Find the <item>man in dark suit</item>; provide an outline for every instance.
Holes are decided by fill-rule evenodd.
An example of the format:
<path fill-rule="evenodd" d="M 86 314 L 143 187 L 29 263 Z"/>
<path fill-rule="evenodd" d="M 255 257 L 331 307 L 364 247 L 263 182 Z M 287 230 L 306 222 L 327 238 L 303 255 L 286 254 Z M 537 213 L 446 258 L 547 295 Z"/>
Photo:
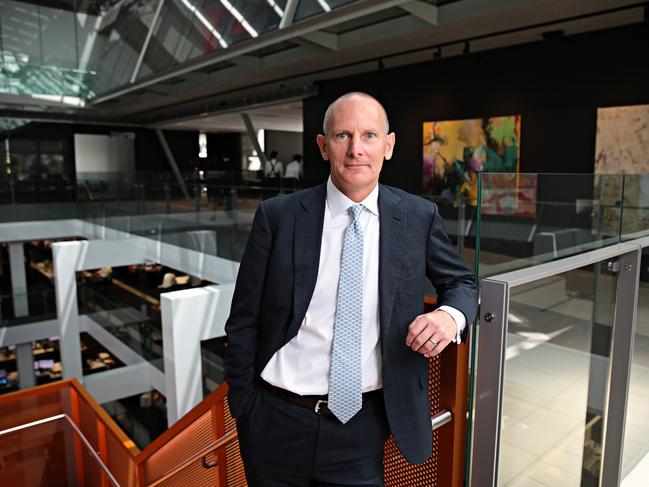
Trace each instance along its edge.
<path fill-rule="evenodd" d="M 383 443 L 391 432 L 407 460 L 421 464 L 431 455 L 432 431 L 427 392 L 427 358 L 441 352 L 449 343 L 461 341 L 476 313 L 477 295 L 474 281 L 447 239 L 436 205 L 423 199 L 378 183 L 383 161 L 391 158 L 395 142 L 384 108 L 370 95 L 350 92 L 332 103 L 325 114 L 323 133 L 316 138 L 323 158 L 330 162 L 331 175 L 327 183 L 307 190 L 266 200 L 258 208 L 239 272 L 226 332 L 229 339 L 226 375 L 231 413 L 237 420 L 239 439 L 249 485 L 256 487 L 383 485 Z M 423 315 L 425 277 L 436 287 L 440 308 Z"/>

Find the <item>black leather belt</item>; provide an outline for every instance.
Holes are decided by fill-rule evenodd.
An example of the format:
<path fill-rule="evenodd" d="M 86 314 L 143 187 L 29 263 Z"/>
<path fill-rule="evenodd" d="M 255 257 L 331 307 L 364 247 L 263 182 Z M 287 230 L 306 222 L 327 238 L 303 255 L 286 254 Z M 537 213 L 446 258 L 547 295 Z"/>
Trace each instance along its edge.
<path fill-rule="evenodd" d="M 317 414 L 334 416 L 328 406 L 328 396 L 326 395 L 319 396 L 313 395 L 307 395 L 303 396 L 281 388 L 272 385 L 267 382 L 262 380 L 262 386 L 271 393 L 289 402 L 311 410 Z M 381 393 L 382 389 L 366 392 L 362 394 L 364 404 L 366 400 Z"/>

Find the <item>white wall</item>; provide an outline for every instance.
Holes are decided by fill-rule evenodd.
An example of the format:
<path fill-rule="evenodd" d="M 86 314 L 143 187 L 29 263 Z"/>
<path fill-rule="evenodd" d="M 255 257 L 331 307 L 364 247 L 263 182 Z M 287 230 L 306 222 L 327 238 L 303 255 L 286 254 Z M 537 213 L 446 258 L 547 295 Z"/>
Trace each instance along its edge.
<path fill-rule="evenodd" d="M 129 182 L 134 182 L 135 166 L 134 138 L 121 135 L 74 134 L 74 141 L 76 173 L 78 178 L 83 179 L 121 180 Z"/>

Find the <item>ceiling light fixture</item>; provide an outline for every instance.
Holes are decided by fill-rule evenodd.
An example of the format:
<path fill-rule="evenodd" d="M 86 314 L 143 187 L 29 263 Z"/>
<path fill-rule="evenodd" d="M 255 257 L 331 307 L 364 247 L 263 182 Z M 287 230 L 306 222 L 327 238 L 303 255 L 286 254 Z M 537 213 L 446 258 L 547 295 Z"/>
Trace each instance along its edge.
<path fill-rule="evenodd" d="M 275 12 L 280 18 L 284 16 L 284 12 L 274 0 L 267 0 L 267 3 L 272 7 Z"/>
<path fill-rule="evenodd" d="M 324 0 L 318 0 L 318 2 L 325 12 L 330 12 L 331 10 L 331 8 L 328 3 Z"/>
<path fill-rule="evenodd" d="M 250 36 L 254 38 L 258 37 L 257 31 L 252 27 L 238 10 L 227 0 L 220 0 L 220 2 L 235 18 L 244 28 L 248 32 Z"/>
<path fill-rule="evenodd" d="M 198 9 L 198 8 L 191 3 L 187 0 L 180 0 L 185 7 L 192 12 L 197 19 L 203 24 L 214 37 L 216 37 L 219 42 L 220 46 L 224 49 L 228 47 L 228 44 L 222 36 L 208 20 Z"/>

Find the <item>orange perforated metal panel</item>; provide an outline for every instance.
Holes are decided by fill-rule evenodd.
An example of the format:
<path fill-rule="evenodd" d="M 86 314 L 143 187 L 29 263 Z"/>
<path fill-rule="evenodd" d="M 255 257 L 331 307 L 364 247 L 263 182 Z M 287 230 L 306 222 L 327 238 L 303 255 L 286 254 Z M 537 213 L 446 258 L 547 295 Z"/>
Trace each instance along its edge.
<path fill-rule="evenodd" d="M 125 446 L 123 441 L 117 438 L 108 430 L 106 430 L 105 437 L 105 455 L 101 455 L 107 467 L 122 487 L 135 487 L 136 484 L 135 465 Z"/>
<path fill-rule="evenodd" d="M 243 487 L 247 486 L 246 478 L 242 460 L 240 455 L 238 439 L 227 445 L 226 449 L 227 483 L 227 487 Z M 228 432 L 237 427 L 234 419 L 231 415 L 226 401 L 224 401 L 224 411 L 225 431 Z"/>
<path fill-rule="evenodd" d="M 152 481 L 161 477 L 166 473 L 189 458 L 194 454 L 207 446 L 216 439 L 213 434 L 212 415 L 210 410 L 208 410 L 165 444 L 164 447 L 152 454 L 147 460 L 145 464 L 145 477 L 148 482 Z"/>
<path fill-rule="evenodd" d="M 208 468 L 204 468 L 200 460 L 195 462 L 172 477 L 160 484 L 160 487 L 218 487 L 218 467 Z M 205 460 L 209 462 L 214 460 L 213 455 L 209 454 Z"/>
<path fill-rule="evenodd" d="M 68 415 L 104 462 L 120 484 L 125 487 L 136 487 L 135 461 L 139 451 L 101 407 L 74 378 L 0 396 L 0 429 L 21 425 L 63 413 Z M 108 480 L 101 470 L 100 464 L 65 418 L 60 418 L 43 423 L 29 426 L 10 435 L 6 434 L 0 440 L 0 485 L 22 485 L 26 487 L 45 485 L 83 485 L 104 487 L 108 485 Z"/>
<path fill-rule="evenodd" d="M 438 433 L 434 431 L 432 441 L 432 456 L 426 463 L 419 465 L 412 465 L 401 455 L 392 437 L 386 442 L 384 454 L 384 470 L 386 487 L 425 487 L 438 485 Z M 431 416 L 440 411 L 441 368 L 439 355 L 429 359 L 429 397 L 431 408 Z"/>
<path fill-rule="evenodd" d="M 0 430 L 9 428 L 58 414 L 62 413 L 61 396 L 60 388 L 42 386 L 37 389 L 28 389 L 0 396 Z"/>

